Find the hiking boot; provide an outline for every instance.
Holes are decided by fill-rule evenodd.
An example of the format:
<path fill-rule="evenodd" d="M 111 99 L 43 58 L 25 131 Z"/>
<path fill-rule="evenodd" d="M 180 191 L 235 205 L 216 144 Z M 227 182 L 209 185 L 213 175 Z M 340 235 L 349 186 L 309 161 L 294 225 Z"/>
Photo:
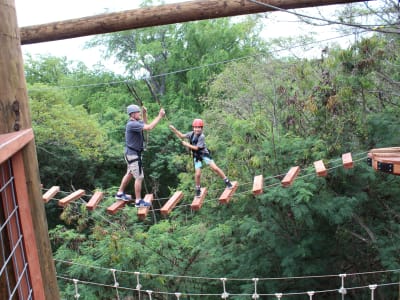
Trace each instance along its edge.
<path fill-rule="evenodd" d="M 117 193 L 115 196 L 116 199 L 126 201 L 130 201 L 132 200 L 131 196 L 128 195 L 124 193 Z"/>
<path fill-rule="evenodd" d="M 195 193 L 196 197 L 200 197 L 201 195 L 201 188 L 196 188 L 196 189 Z"/>
<path fill-rule="evenodd" d="M 151 203 L 147 202 L 142 199 L 139 199 L 141 200 L 135 202 L 135 207 L 150 207 L 151 205 Z"/>
<path fill-rule="evenodd" d="M 232 188 L 232 184 L 228 178 L 227 178 L 225 179 L 224 180 L 224 181 L 226 185 L 227 188 L 230 189 Z"/>

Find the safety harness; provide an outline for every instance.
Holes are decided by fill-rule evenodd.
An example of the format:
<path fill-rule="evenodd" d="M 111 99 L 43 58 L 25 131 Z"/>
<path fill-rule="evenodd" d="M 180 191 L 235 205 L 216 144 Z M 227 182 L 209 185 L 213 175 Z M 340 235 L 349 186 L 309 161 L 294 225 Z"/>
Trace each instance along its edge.
<path fill-rule="evenodd" d="M 134 159 L 130 160 L 128 160 L 127 155 L 125 155 L 126 161 L 127 159 L 128 164 L 131 164 L 137 161 L 138 161 L 139 173 L 140 175 L 142 172 L 142 160 L 141 156 L 142 156 L 143 149 L 139 150 L 132 148 L 127 145 L 127 148 L 135 152 L 137 152 L 136 153 L 138 157 Z"/>
<path fill-rule="evenodd" d="M 204 160 L 203 159 L 203 157 L 209 157 L 211 160 L 211 156 L 209 151 L 204 148 L 200 148 L 197 150 L 192 150 L 193 157 L 195 158 L 196 162 Z M 198 141 L 199 136 L 195 135 L 193 131 L 190 137 L 190 144 L 196 146 Z"/>

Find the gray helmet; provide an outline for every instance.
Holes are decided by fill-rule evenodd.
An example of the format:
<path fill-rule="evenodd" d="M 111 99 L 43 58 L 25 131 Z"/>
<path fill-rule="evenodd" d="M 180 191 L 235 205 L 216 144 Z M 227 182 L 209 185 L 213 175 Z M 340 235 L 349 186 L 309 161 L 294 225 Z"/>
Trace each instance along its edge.
<path fill-rule="evenodd" d="M 139 106 L 132 104 L 134 105 L 129 105 L 127 108 L 127 112 L 129 116 L 132 113 L 139 112 L 141 111 Z"/>

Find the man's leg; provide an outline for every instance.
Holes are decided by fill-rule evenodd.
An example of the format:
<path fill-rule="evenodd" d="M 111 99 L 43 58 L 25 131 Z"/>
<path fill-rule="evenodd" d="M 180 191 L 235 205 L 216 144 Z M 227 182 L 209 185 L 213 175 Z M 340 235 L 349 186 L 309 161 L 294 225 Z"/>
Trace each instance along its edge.
<path fill-rule="evenodd" d="M 143 178 L 137 178 L 136 180 L 135 178 L 135 183 L 134 185 L 135 189 L 135 193 L 136 201 L 139 201 L 141 198 L 141 191 Z"/>

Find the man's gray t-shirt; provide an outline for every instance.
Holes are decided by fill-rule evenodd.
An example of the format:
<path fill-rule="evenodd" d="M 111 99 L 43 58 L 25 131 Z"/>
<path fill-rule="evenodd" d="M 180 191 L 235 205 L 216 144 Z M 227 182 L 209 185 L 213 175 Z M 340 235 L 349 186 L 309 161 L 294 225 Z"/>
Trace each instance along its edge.
<path fill-rule="evenodd" d="M 137 121 L 129 120 L 126 125 L 125 140 L 126 138 L 126 150 L 125 150 L 127 155 L 137 155 L 137 152 L 139 152 L 143 150 L 143 146 L 144 142 L 143 134 L 144 122 L 141 120 Z"/>

